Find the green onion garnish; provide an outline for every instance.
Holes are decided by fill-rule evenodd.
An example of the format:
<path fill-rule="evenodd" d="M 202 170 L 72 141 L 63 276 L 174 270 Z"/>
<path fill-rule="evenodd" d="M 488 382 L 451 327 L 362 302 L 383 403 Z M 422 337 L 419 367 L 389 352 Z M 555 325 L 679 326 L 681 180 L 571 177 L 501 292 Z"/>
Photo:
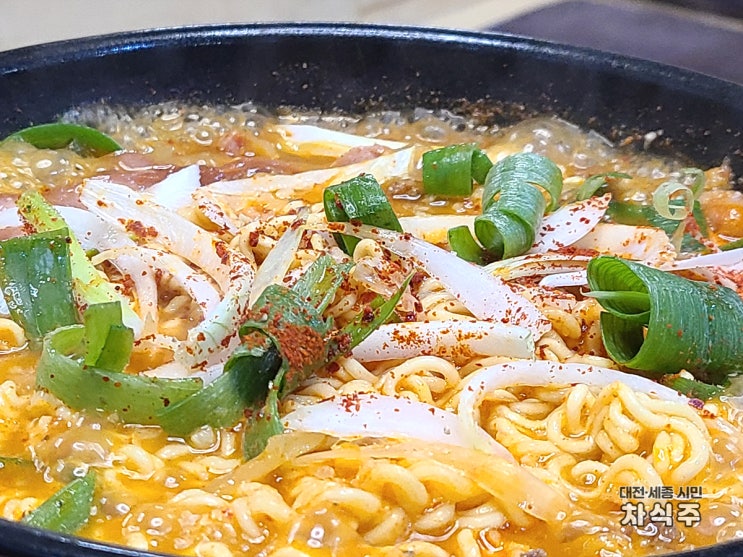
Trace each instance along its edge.
<path fill-rule="evenodd" d="M 526 253 L 532 245 L 545 212 L 554 210 L 558 204 L 563 184 L 561 170 L 545 156 L 529 153 L 521 153 L 507 157 L 494 165 L 485 179 L 483 202 L 483 214 L 475 218 L 475 233 L 484 251 L 477 253 L 475 241 L 467 230 L 461 229 L 449 238 L 451 249 L 468 260 L 489 262 L 498 259 L 505 259 Z M 550 202 L 545 199 L 545 192 Z"/>
<path fill-rule="evenodd" d="M 395 231 L 402 232 L 402 228 L 383 190 L 374 177 L 369 174 L 365 174 L 325 189 L 323 197 L 324 208 L 327 220 L 331 222 L 350 222 L 354 221 Z M 351 236 L 340 234 L 334 234 L 340 247 L 348 254 L 352 254 L 359 240 Z"/>
<path fill-rule="evenodd" d="M 653 206 L 634 203 L 628 203 L 611 200 L 606 214 L 614 223 L 638 226 L 651 226 L 662 229 L 671 238 L 678 238 L 679 232 L 683 233 L 680 244 L 675 246 L 685 253 L 696 253 L 706 251 L 707 247 L 690 234 L 684 232 L 685 223 L 679 224 L 679 220 L 663 218 Z M 696 222 L 702 235 L 708 235 L 708 226 L 698 201 L 694 201 L 691 214 Z M 680 208 L 682 201 L 670 200 L 670 206 Z"/>
<path fill-rule="evenodd" d="M 127 298 L 116 289 L 95 267 L 90 261 L 81 245 L 72 233 L 68 230 L 67 239 L 73 287 L 73 293 L 79 306 L 84 307 L 100 303 L 113 302 L 121 303 L 126 323 L 130 324 L 141 323 L 140 318 L 131 307 Z M 19 212 L 28 223 L 38 232 L 44 232 L 57 230 L 68 227 L 66 222 L 53 206 L 48 203 L 38 192 L 29 191 L 22 194 L 17 202 Z"/>
<path fill-rule="evenodd" d="M 24 330 L 27 337 L 33 341 L 38 341 L 47 333 L 59 327 L 77 323 L 77 312 L 72 293 L 72 280 L 68 250 L 69 234 L 66 228 L 55 231 L 13 238 L 0 242 L 0 284 L 12 317 Z"/>
<path fill-rule="evenodd" d="M 202 381 L 197 379 L 167 379 L 128 374 L 116 369 L 105 369 L 87 365 L 86 361 L 95 360 L 97 365 L 113 364 L 118 367 L 127 360 L 132 348 L 131 334 L 122 333 L 123 324 L 114 317 L 121 312 L 110 305 L 103 309 L 110 315 L 85 318 L 86 325 L 74 325 L 58 328 L 44 338 L 41 355 L 36 372 L 36 385 L 49 391 L 71 408 L 79 410 L 100 410 L 116 414 L 124 423 L 158 424 L 157 415 L 160 410 L 183 399 L 199 390 Z M 93 331 L 92 327 L 102 323 L 108 323 L 108 331 Z M 97 309 L 88 308 L 88 312 L 97 313 Z M 103 341 L 103 349 L 97 352 Z"/>
<path fill-rule="evenodd" d="M 83 476 L 72 481 L 58 491 L 29 514 L 24 517 L 23 522 L 33 527 L 55 531 L 67 534 L 73 534 L 88 521 L 91 514 L 91 510 L 95 488 L 95 473 L 91 470 Z"/>
<path fill-rule="evenodd" d="M 424 193 L 445 196 L 467 196 L 472 193 L 473 185 L 473 180 L 482 184 L 493 165 L 487 155 L 474 144 L 457 144 L 425 152 L 422 157 L 422 173 Z"/>
<path fill-rule="evenodd" d="M 663 376 L 660 380 L 660 383 L 674 389 L 688 397 L 703 400 L 708 400 L 717 396 L 722 393 L 724 389 L 722 387 L 683 377 L 677 374 Z"/>
<path fill-rule="evenodd" d="M 604 345 L 610 357 L 622 365 L 656 376 L 687 370 L 696 378 L 707 383 L 721 384 L 729 374 L 743 370 L 743 300 L 733 291 L 724 287 L 690 280 L 634 262 L 612 257 L 602 256 L 590 261 L 588 267 L 588 281 L 591 291 L 587 295 L 597 297 L 605 311 L 601 315 L 601 327 Z"/>
<path fill-rule="evenodd" d="M 743 238 L 740 238 L 736 240 L 720 246 L 720 250 L 724 251 L 728 251 L 734 249 L 742 248 L 743 246 Z"/>
<path fill-rule="evenodd" d="M 405 280 L 399 290 L 386 302 L 378 297 L 352 321 L 341 329 L 331 330 L 331 321 L 322 319 L 322 312 L 332 300 L 335 292 L 347 274 L 347 269 L 321 268 L 329 265 L 330 257 L 317 260 L 290 290 L 280 285 L 272 285 L 265 289 L 251 310 L 251 318 L 239 329 L 248 344 L 261 346 L 267 339 L 280 356 L 281 362 L 278 370 L 268 385 L 264 404 L 254 404 L 249 407 L 250 415 L 246 429 L 243 450 L 245 459 L 253 458 L 264 449 L 269 438 L 283 431 L 278 414 L 279 399 L 291 392 L 314 371 L 344 355 L 390 318 L 410 279 Z M 242 357 L 237 353 L 230 359 Z"/>
<path fill-rule="evenodd" d="M 609 179 L 631 179 L 631 176 L 625 173 L 619 172 L 609 172 L 589 176 L 584 182 L 575 192 L 575 200 L 578 201 L 586 200 L 595 195 L 598 190 L 609 185 Z"/>
<path fill-rule="evenodd" d="M 59 149 L 67 147 L 84 156 L 92 156 L 97 157 L 123 149 L 120 145 L 110 137 L 96 129 L 80 125 L 61 123 L 51 123 L 30 127 L 16 132 L 7 137 L 3 142 L 11 140 L 22 140 L 40 149 Z"/>

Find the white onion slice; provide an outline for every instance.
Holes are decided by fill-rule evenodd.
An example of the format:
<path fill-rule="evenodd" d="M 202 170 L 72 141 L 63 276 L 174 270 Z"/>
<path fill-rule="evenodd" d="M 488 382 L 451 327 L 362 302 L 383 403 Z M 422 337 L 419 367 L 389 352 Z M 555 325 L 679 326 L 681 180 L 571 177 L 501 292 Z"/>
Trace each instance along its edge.
<path fill-rule="evenodd" d="M 66 206 L 54 206 L 85 251 L 92 249 L 101 251 L 128 246 L 136 246 L 135 242 L 129 237 L 125 229 L 118 223 L 110 223 L 82 208 Z M 140 259 L 129 254 L 122 254 L 112 260 L 113 265 L 120 271 L 123 276 L 128 276 L 133 281 L 141 323 L 134 323 L 129 320 L 124 311 L 124 322 L 134 330 L 136 338 L 154 333 L 157 329 L 158 319 L 157 301 L 158 297 L 157 286 L 152 272 Z"/>
<path fill-rule="evenodd" d="M 23 222 L 18 212 L 17 208 L 13 206 L 0 209 L 0 229 L 5 228 L 12 228 L 19 227 L 23 226 Z"/>
<path fill-rule="evenodd" d="M 646 226 L 638 226 L 604 223 L 599 223 L 592 231 L 572 245 L 577 248 L 595 250 L 601 253 L 613 255 L 626 259 L 638 260 L 652 266 L 658 266 L 676 258 L 676 252 L 665 232 L 657 228 Z"/>
<path fill-rule="evenodd" d="M 715 267 L 717 266 L 724 267 L 737 265 L 743 261 L 743 247 L 731 250 L 694 257 L 683 260 L 679 260 L 664 264 L 661 268 L 668 271 L 681 270 L 687 270 L 702 267 Z"/>
<path fill-rule="evenodd" d="M 555 288 L 573 286 L 584 286 L 588 284 L 586 270 L 580 270 L 576 271 L 547 275 L 539 283 L 539 287 Z"/>
<path fill-rule="evenodd" d="M 417 238 L 412 235 L 369 226 L 334 222 L 323 226 L 334 232 L 340 232 L 362 238 L 372 239 L 399 256 L 408 258 L 439 282 L 479 319 L 511 324 L 526 328 L 537 338 L 550 329 L 550 322 L 533 303 L 511 289 L 504 281 L 487 273 L 484 269 L 466 262 L 452 253 Z"/>
<path fill-rule="evenodd" d="M 214 194 L 202 188 L 194 192 L 193 199 L 200 212 L 209 220 L 220 228 L 228 232 L 234 236 L 239 233 L 240 226 L 226 211 Z"/>
<path fill-rule="evenodd" d="M 293 261 L 301 241 L 304 230 L 305 216 L 307 212 L 306 208 L 302 208 L 299 215 L 290 225 L 275 245 L 263 262 L 256 273 L 249 299 L 249 305 L 252 306 L 268 285 L 281 283 Z"/>
<path fill-rule="evenodd" d="M 77 207 L 63 206 L 55 206 L 72 232 L 85 250 L 95 249 L 102 252 L 119 249 L 136 248 L 136 244 L 128 235 L 126 231 L 119 223 L 107 222 L 89 211 Z M 136 253 L 122 253 L 111 256 L 111 262 L 124 276 L 128 276 L 133 281 L 138 307 L 138 313 L 142 322 L 141 330 L 135 329 L 135 339 L 156 332 L 159 318 L 158 313 L 158 295 L 157 284 L 149 266 L 144 263 Z M 95 266 L 100 263 L 93 260 Z"/>
<path fill-rule="evenodd" d="M 225 349 L 236 337 L 237 329 L 244 320 L 248 309 L 248 298 L 255 274 L 255 262 L 231 248 L 224 242 L 174 212 L 154 203 L 125 186 L 94 180 L 86 180 L 82 188 L 80 200 L 92 211 L 108 221 L 132 224 L 154 229 L 154 237 L 148 238 L 161 244 L 170 251 L 190 261 L 201 268 L 215 280 L 224 293 L 223 298 L 212 313 L 203 321 L 189 331 L 187 340 L 182 344 L 176 355 L 177 359 L 193 370 L 222 361 L 225 356 Z"/>
<path fill-rule="evenodd" d="M 173 210 L 177 210 L 192 204 L 193 200 L 192 195 L 200 186 L 200 171 L 198 165 L 191 165 L 169 175 L 163 180 L 149 187 L 146 192 L 151 198 L 153 202 Z"/>
<path fill-rule="evenodd" d="M 193 300 L 201 307 L 203 314 L 207 316 L 213 312 L 220 300 L 220 294 L 210 281 L 201 273 L 188 265 L 179 257 L 161 250 L 140 246 L 130 246 L 102 251 L 90 260 L 96 265 L 103 261 L 124 256 L 136 258 L 151 268 L 164 271 L 171 275 Z"/>
<path fill-rule="evenodd" d="M 205 187 L 204 192 L 225 196 L 249 196 L 253 193 L 274 193 L 278 199 L 289 199 L 295 197 L 297 192 L 310 190 L 318 186 L 327 186 L 348 180 L 364 173 L 372 174 L 381 184 L 392 178 L 408 175 L 413 162 L 414 148 L 409 148 L 388 155 L 384 155 L 368 161 L 340 167 L 316 170 L 288 175 L 276 175 L 264 173 L 258 173 L 246 178 L 238 180 L 217 182 Z"/>
<path fill-rule="evenodd" d="M 544 360 L 522 360 L 492 366 L 479 370 L 465 378 L 462 384 L 457 413 L 465 431 L 473 432 L 470 437 L 476 445 L 481 442 L 479 432 L 479 407 L 484 397 L 490 392 L 508 387 L 523 386 L 563 385 L 585 384 L 590 386 L 603 387 L 615 382 L 623 383 L 635 391 L 641 392 L 662 400 L 685 404 L 689 401 L 687 397 L 674 390 L 639 376 L 601 367 L 577 363 L 562 363 Z"/>
<path fill-rule="evenodd" d="M 536 236 L 535 242 L 528 253 L 542 253 L 556 250 L 573 244 L 588 234 L 603 219 L 611 199 L 610 193 L 600 197 L 592 197 L 586 200 L 566 205 L 554 212 L 544 217 Z"/>
<path fill-rule="evenodd" d="M 412 322 L 384 324 L 353 349 L 352 353 L 354 357 L 362 362 L 409 358 L 420 355 L 432 355 L 452 359 L 475 356 L 504 356 L 516 358 L 532 358 L 534 354 L 534 343 L 531 333 L 523 327 L 480 321 L 448 321 Z"/>
<path fill-rule="evenodd" d="M 513 457 L 505 448 L 478 426 L 466 432 L 456 415 L 428 404 L 417 401 L 371 393 L 357 393 L 337 397 L 314 404 L 298 408 L 282 419 L 283 426 L 291 430 L 323 433 L 344 439 L 371 438 L 413 439 L 469 448 L 473 446 L 472 434 L 476 437 L 479 450 L 513 461 Z"/>
<path fill-rule="evenodd" d="M 95 249 L 100 251 L 120 247 L 137 245 L 120 223 L 107 221 L 87 210 L 78 207 L 62 206 L 53 206 L 63 218 L 70 229 L 85 250 Z"/>
<path fill-rule="evenodd" d="M 569 255 L 558 253 L 546 253 L 544 254 L 531 254 L 494 262 L 489 264 L 484 267 L 486 271 L 507 281 L 519 278 L 566 273 L 581 269 L 585 269 L 591 257 L 583 255 Z"/>
<path fill-rule="evenodd" d="M 304 156 L 316 156 L 339 157 L 352 148 L 357 147 L 380 145 L 395 150 L 405 147 L 406 143 L 367 137 L 340 132 L 310 125 L 300 125 L 290 124 L 273 126 L 272 130 L 279 134 L 287 151 Z"/>

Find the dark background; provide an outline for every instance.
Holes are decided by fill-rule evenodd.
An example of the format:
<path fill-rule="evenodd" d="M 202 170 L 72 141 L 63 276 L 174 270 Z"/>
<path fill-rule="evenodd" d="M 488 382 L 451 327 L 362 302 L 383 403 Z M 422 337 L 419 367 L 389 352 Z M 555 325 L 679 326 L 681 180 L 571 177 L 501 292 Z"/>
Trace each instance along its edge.
<path fill-rule="evenodd" d="M 743 84 L 743 0 L 668 0 L 651 2 L 621 0 L 610 2 L 583 0 L 569 0 L 522 15 L 491 29 L 603 50 L 666 63 L 690 69 Z"/>

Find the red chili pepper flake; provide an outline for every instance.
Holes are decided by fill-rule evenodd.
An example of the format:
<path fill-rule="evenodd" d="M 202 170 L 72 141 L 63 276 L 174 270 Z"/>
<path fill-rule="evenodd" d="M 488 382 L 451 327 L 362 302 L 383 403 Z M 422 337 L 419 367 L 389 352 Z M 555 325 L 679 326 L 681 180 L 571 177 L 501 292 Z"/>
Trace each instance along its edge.
<path fill-rule="evenodd" d="M 224 241 L 218 240 L 220 241 L 216 241 L 214 245 L 217 256 L 220 257 L 222 264 L 227 265 L 229 264 L 229 250 L 227 245 Z"/>
<path fill-rule="evenodd" d="M 372 291 L 366 291 L 360 294 L 358 299 L 361 304 L 369 304 L 379 296 L 374 292 Z"/>
<path fill-rule="evenodd" d="M 251 231 L 248 236 L 248 245 L 253 248 L 257 246 L 259 242 L 260 234 L 258 231 Z"/>
<path fill-rule="evenodd" d="M 350 334 L 344 333 L 340 333 L 334 337 L 336 348 L 331 348 L 328 352 L 328 358 L 332 360 L 333 359 L 338 356 L 348 354 L 350 350 L 351 338 Z"/>
<path fill-rule="evenodd" d="M 127 220 L 125 226 L 126 230 L 130 232 L 138 237 L 143 239 L 150 238 L 154 238 L 158 236 L 158 231 L 153 227 L 146 227 L 141 221 L 135 220 Z"/>
<path fill-rule="evenodd" d="M 342 409 L 348 413 L 358 412 L 360 409 L 360 403 L 359 398 L 357 393 L 351 393 L 353 394 L 345 395 L 341 400 Z"/>
<path fill-rule="evenodd" d="M 340 365 L 336 362 L 330 362 L 327 366 L 327 371 L 331 374 L 337 373 L 340 369 Z"/>
<path fill-rule="evenodd" d="M 364 323 L 369 323 L 373 321 L 375 317 L 374 309 L 367 305 L 363 308 L 362 313 L 361 321 Z"/>

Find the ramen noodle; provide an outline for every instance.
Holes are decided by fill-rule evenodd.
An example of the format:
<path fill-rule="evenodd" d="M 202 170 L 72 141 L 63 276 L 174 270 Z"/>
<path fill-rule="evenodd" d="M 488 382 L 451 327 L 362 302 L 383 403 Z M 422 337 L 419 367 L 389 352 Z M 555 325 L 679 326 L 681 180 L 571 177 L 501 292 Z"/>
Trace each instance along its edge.
<path fill-rule="evenodd" d="M 43 503 L 75 479 L 95 477 L 89 515 L 71 530 L 77 535 L 143 550 L 207 557 L 250 555 L 285 557 L 332 555 L 439 556 L 650 555 L 710 545 L 743 536 L 741 465 L 743 429 L 732 364 L 633 369 L 635 360 L 652 360 L 644 346 L 623 359 L 611 356 L 624 345 L 608 333 L 612 301 L 603 275 L 652 272 L 705 282 L 738 298 L 743 199 L 726 164 L 700 172 L 678 161 L 614 146 L 602 137 L 555 118 L 537 118 L 505 128 L 484 127 L 447 112 L 378 113 L 361 117 L 266 112 L 255 107 L 186 107 L 167 104 L 131 110 L 96 105 L 64 115 L 67 122 L 93 126 L 114 138 L 122 149 L 100 156 L 83 156 L 75 146 L 46 149 L 15 139 L 0 145 L 3 239 L 43 232 L 38 210 L 15 205 L 19 195 L 39 191 L 58 214 L 52 221 L 72 232 L 104 298 L 123 301 L 120 328 L 134 341 L 123 372 L 129 377 L 182 382 L 192 395 L 238 366 L 260 353 L 264 390 L 230 414 L 216 398 L 208 411 L 175 413 L 176 400 L 160 400 L 156 413 L 135 414 L 137 401 L 101 403 L 109 395 L 58 390 L 58 367 L 41 378 L 50 361 L 61 357 L 81 370 L 79 389 L 100 389 L 85 379 L 104 363 L 111 344 L 95 360 L 65 352 L 61 333 L 94 344 L 92 329 L 69 323 L 39 340 L 10 313 L 16 302 L 9 293 L 0 324 L 0 515 L 10 521 L 28 520 Z M 552 162 L 562 184 L 555 200 L 542 182 L 527 184 L 546 205 L 525 253 L 470 263 L 454 255 L 447 231 L 461 225 L 477 232 L 483 209 L 507 199 L 510 182 L 487 194 L 499 164 L 525 152 Z M 494 163 L 485 183 L 457 196 L 426 192 L 422 154 L 451 145 L 470 146 L 466 156 Z M 357 219 L 342 192 L 329 199 L 326 188 L 373 175 L 403 229 Z M 295 311 L 283 297 L 267 303 L 264 291 L 287 293 L 303 287 L 316 306 Z M 621 320 L 656 295 L 648 285 L 616 312 Z M 263 419 L 279 427 L 250 450 Z M 655 216 L 642 223 L 617 213 L 627 207 Z M 303 280 L 320 260 L 336 273 Z M 632 343 L 655 342 L 651 325 L 645 324 Z M 75 289 L 78 322 L 89 306 Z M 276 392 L 277 416 L 262 404 Z M 347 253 L 342 234 L 358 236 Z M 72 288 L 80 287 L 72 254 Z M 695 388 L 721 385 L 703 397 Z M 347 211 L 346 219 L 329 218 L 335 209 Z M 608 268 L 625 260 L 638 267 Z M 659 303 L 644 314 L 670 309 Z M 265 360 L 275 346 L 276 365 Z M 672 331 L 683 342 L 689 330 Z M 354 326 L 368 337 L 354 340 Z"/>

